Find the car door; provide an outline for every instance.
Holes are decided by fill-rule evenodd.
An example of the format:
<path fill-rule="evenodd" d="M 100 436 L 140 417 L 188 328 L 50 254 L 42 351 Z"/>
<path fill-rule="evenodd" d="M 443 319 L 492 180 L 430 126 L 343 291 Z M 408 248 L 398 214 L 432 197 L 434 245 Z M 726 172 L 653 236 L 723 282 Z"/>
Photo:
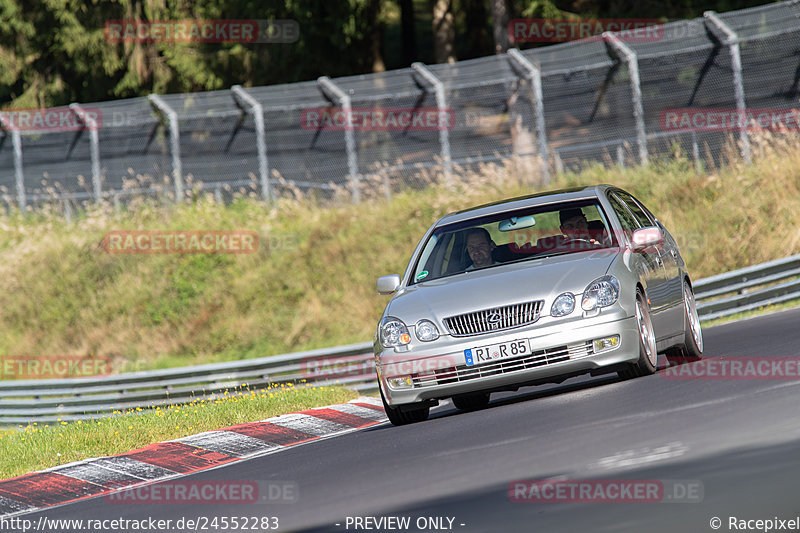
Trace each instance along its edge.
<path fill-rule="evenodd" d="M 667 293 L 668 289 L 666 273 L 661 256 L 658 250 L 649 250 L 634 254 L 636 264 L 639 271 L 639 275 L 645 285 L 646 295 L 649 300 L 654 329 L 658 340 L 672 334 L 668 322 L 669 317 L 664 315 L 668 309 L 669 299 Z M 644 220 L 637 220 L 632 211 L 620 197 L 614 192 L 609 192 L 608 197 L 609 201 L 617 216 L 623 228 L 623 232 L 629 244 L 632 232 L 637 229 L 654 225 Z"/>
<path fill-rule="evenodd" d="M 674 239 L 669 233 L 643 204 L 629 194 L 618 190 L 617 195 L 630 209 L 632 213 L 639 223 L 659 227 L 664 236 L 664 242 L 659 251 L 666 280 L 664 288 L 664 308 L 663 312 L 666 335 L 677 335 L 682 333 L 684 329 L 683 318 L 684 318 L 683 309 L 682 276 L 678 261 L 678 251 L 677 244 Z"/>

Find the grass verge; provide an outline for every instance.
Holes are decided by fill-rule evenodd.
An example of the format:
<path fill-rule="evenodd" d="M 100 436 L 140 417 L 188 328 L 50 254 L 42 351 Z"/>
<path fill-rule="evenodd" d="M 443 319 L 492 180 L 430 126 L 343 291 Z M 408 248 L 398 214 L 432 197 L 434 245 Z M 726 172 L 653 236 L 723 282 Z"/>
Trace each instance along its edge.
<path fill-rule="evenodd" d="M 442 214 L 495 200 L 569 186 L 611 183 L 624 187 L 645 202 L 675 235 L 694 279 L 800 253 L 800 141 L 788 134 L 763 141 L 754 138 L 756 158 L 751 166 L 735 161 L 728 166 L 697 174 L 692 161 L 680 155 L 654 160 L 647 167 L 617 168 L 591 167 L 579 174 L 562 174 L 546 187 L 532 183 L 536 177 L 513 163 L 486 165 L 476 172 L 456 168 L 452 185 L 444 185 L 436 174 L 418 176 L 419 190 L 389 176 L 372 190 L 365 189 L 359 206 L 343 198 L 326 203 L 298 195 L 283 198 L 270 207 L 246 195 L 227 207 L 199 194 L 186 204 L 163 206 L 145 202 L 117 213 L 112 206 L 89 206 L 68 224 L 54 211 L 0 216 L 0 292 L 13 296 L 0 307 L 0 355 L 92 357 L 110 358 L 114 372 L 234 360 L 360 342 L 370 339 L 387 298 L 375 295 L 374 284 L 377 276 L 403 271 L 414 248 L 427 227 Z M 251 230 L 260 237 L 257 253 L 224 255 L 192 254 L 113 255 L 100 245 L 108 231 L 165 230 Z M 394 189 L 391 200 L 384 197 L 385 182 Z"/>
<path fill-rule="evenodd" d="M 346 402 L 358 396 L 355 392 L 339 387 L 295 387 L 289 385 L 257 390 L 230 392 L 215 399 L 198 401 L 161 408 L 140 408 L 95 419 L 50 425 L 34 424 L 18 428 L 0 431 L 0 480 L 88 458 L 122 453 L 151 444 L 243 423 L 247 423 L 301 410 Z"/>

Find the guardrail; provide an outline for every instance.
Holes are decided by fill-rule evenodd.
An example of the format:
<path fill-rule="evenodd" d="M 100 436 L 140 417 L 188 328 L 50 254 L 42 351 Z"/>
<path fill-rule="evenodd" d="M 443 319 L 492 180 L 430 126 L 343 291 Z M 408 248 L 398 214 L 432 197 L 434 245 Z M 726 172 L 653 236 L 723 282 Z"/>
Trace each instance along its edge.
<path fill-rule="evenodd" d="M 71 420 L 91 419 L 138 407 L 165 406 L 202 399 L 212 399 L 237 390 L 258 390 L 276 383 L 319 386 L 338 384 L 360 391 L 376 390 L 372 342 L 252 359 L 179 368 L 80 378 L 0 381 L 0 425 L 26 424 L 36 422 L 40 424 Z"/>
<path fill-rule="evenodd" d="M 377 390 L 371 342 L 344 346 L 237 361 L 88 378 L 0 381 L 0 425 L 56 423 L 62 421 L 95 418 L 138 407 L 168 405 L 218 397 L 227 391 L 260 389 L 276 383 L 308 384 L 316 386 L 338 384 L 360 391 Z M 707 320 L 786 301 L 800 298 L 800 254 L 785 258 L 698 280 L 693 283 L 701 319 Z"/>
<path fill-rule="evenodd" d="M 800 298 L 800 254 L 697 280 L 693 286 L 697 303 L 697 309 L 701 320 L 709 320 L 784 302 Z"/>

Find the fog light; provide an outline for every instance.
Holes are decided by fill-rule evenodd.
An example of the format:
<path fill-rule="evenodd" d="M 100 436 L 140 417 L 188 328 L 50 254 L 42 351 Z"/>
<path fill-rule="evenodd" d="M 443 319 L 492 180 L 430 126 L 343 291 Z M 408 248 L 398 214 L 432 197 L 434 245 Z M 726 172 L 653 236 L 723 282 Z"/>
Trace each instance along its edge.
<path fill-rule="evenodd" d="M 412 379 L 408 376 L 398 377 L 388 378 L 387 380 L 389 387 L 396 390 L 399 389 L 407 389 L 412 387 Z"/>
<path fill-rule="evenodd" d="M 593 340 L 593 352 L 596 354 L 602 352 L 611 350 L 615 348 L 619 345 L 620 340 L 619 336 L 615 335 L 615 336 L 608 337 L 600 339 Z"/>

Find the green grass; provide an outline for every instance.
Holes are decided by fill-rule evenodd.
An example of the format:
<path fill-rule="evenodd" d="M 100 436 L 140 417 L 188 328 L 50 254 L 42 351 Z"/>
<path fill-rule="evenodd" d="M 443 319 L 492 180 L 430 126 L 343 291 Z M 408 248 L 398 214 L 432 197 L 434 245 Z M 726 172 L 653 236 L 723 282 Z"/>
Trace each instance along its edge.
<path fill-rule="evenodd" d="M 365 184 L 362 203 L 355 207 L 344 193 L 327 203 L 292 193 L 269 207 L 247 194 L 230 206 L 217 205 L 210 196 L 199 196 L 180 206 L 141 203 L 117 214 L 110 206 L 88 207 L 67 224 L 57 212 L 0 215 L 0 291 L 9 296 L 0 307 L 0 355 L 93 357 L 109 358 L 115 371 L 168 367 L 247 358 L 368 341 L 387 299 L 375 293 L 375 279 L 380 275 L 402 272 L 421 235 L 434 220 L 450 211 L 546 189 L 610 182 L 628 189 L 646 203 L 676 236 L 694 279 L 800 252 L 800 143 L 789 134 L 767 139 L 752 138 L 756 157 L 752 165 L 737 163 L 697 175 L 691 161 L 680 155 L 654 161 L 646 168 L 606 169 L 598 164 L 582 173 L 557 176 L 547 188 L 533 183 L 537 176 L 517 170 L 517 163 L 487 165 L 473 174 L 457 168 L 452 186 L 440 185 L 438 175 L 421 175 L 417 180 L 425 189 L 402 188 L 392 175 L 388 177 L 395 192 L 391 201 L 384 198 L 383 182 Z M 234 255 L 116 255 L 107 253 L 100 244 L 108 230 L 253 230 L 260 236 L 258 253 Z"/>
<path fill-rule="evenodd" d="M 163 408 L 138 408 L 111 416 L 98 417 L 90 421 L 62 422 L 53 425 L 36 424 L 0 431 L 0 479 L 7 478 L 88 458 L 122 453 L 151 444 L 243 423 L 261 420 L 282 414 L 317 407 L 346 402 L 358 396 L 355 392 L 338 387 L 293 387 L 289 385 L 249 391 L 233 391 L 214 399 L 197 401 Z"/>

